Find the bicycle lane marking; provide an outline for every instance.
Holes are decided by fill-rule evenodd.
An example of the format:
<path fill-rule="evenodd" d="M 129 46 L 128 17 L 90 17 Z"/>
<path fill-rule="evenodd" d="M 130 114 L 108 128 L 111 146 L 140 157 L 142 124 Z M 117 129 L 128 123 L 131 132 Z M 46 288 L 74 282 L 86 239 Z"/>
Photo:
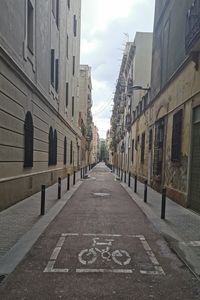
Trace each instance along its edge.
<path fill-rule="evenodd" d="M 160 265 L 156 257 L 145 238 L 143 235 L 131 235 L 109 234 L 94 234 L 90 233 L 86 234 L 70 233 L 62 233 L 57 243 L 55 248 L 53 250 L 49 260 L 43 272 L 47 273 L 51 272 L 56 273 L 66 273 L 73 270 L 69 268 L 55 268 L 55 264 L 67 237 L 72 237 L 76 238 L 85 237 L 93 237 L 93 243 L 91 248 L 83 249 L 80 251 L 77 258 L 82 265 L 92 265 L 96 261 L 98 252 L 101 254 L 101 260 L 112 261 L 121 266 L 125 266 L 129 264 L 131 260 L 129 253 L 125 250 L 114 250 L 111 254 L 110 247 L 115 240 L 114 239 L 110 240 L 105 238 L 112 237 L 134 238 L 140 241 L 141 245 L 150 261 L 153 268 L 153 270 L 145 270 L 145 268 L 139 270 L 140 274 L 147 275 L 166 275 L 163 269 Z M 93 268 L 91 269 L 83 267 L 85 268 L 78 268 L 74 270 L 77 273 L 132 273 L 136 270 L 134 269 L 101 268 Z M 106 246 L 106 248 L 101 250 L 96 246 Z M 99 242 L 99 239 L 105 237 L 104 242 Z M 124 262 L 119 259 L 124 257 L 126 255 L 126 259 Z M 85 255 L 85 259 L 83 259 L 82 255 Z"/>

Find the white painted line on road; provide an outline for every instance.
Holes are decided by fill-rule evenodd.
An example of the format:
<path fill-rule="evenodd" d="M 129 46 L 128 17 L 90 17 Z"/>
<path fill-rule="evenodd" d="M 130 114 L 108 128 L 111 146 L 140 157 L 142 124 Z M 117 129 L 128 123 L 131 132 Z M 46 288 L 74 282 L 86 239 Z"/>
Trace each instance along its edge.
<path fill-rule="evenodd" d="M 79 234 L 77 233 L 62 233 L 63 238 L 64 237 L 69 236 L 79 236 Z"/>
<path fill-rule="evenodd" d="M 56 247 L 62 247 L 65 241 L 65 237 L 63 237 L 61 236 L 58 241 Z"/>
<path fill-rule="evenodd" d="M 129 269 L 76 269 L 76 272 L 79 273 L 124 273 L 129 274 L 133 273 L 133 270 Z"/>
<path fill-rule="evenodd" d="M 104 243 L 100 242 L 98 237 L 121 237 L 121 234 L 96 234 L 88 233 L 84 234 L 72 233 L 62 233 L 55 247 L 52 252 L 50 259 L 48 262 L 46 267 L 43 272 L 64 273 L 70 272 L 68 268 L 54 268 L 56 261 L 67 236 L 82 236 L 95 237 L 95 245 L 91 245 L 96 248 L 83 249 L 81 253 L 84 251 L 84 256 L 86 253 L 86 264 L 90 262 L 91 258 L 89 255 L 89 261 L 87 253 L 94 255 L 93 259 L 95 263 L 97 252 L 93 253 L 95 251 L 101 252 L 101 258 L 110 261 L 110 257 L 112 257 L 115 263 L 123 265 L 129 264 L 131 260 L 130 256 L 126 250 L 114 250 L 113 253 L 109 253 L 109 248 L 114 240 L 105 240 Z M 143 235 L 126 235 L 123 237 L 128 237 L 135 238 L 139 239 L 145 251 L 151 262 L 154 269 L 153 271 L 145 270 L 140 270 L 140 274 L 155 275 L 165 275 L 164 271 L 160 265 L 151 248 Z M 76 269 L 77 274 L 78 273 L 133 273 L 134 269 L 91 269 L 84 268 L 80 269 Z M 200 241 L 191 241 L 190 244 L 195 246 L 199 245 Z M 106 244 L 107 248 L 102 250 L 97 247 Z M 122 262 L 120 260 L 121 257 L 125 257 L 126 260 Z M 107 256 L 105 256 L 105 253 L 110 254 Z"/>
<path fill-rule="evenodd" d="M 83 234 L 83 236 L 99 236 L 114 237 L 120 237 L 123 235 L 117 234 L 95 234 L 89 233 L 87 234 Z"/>
<path fill-rule="evenodd" d="M 147 254 L 154 267 L 155 271 L 148 271 L 140 270 L 141 275 L 142 274 L 157 275 L 165 275 L 165 273 L 161 266 L 160 266 L 158 261 L 154 254 L 149 245 L 144 237 L 145 236 L 141 236 L 140 238 L 141 244 L 142 242 L 143 247 Z"/>
<path fill-rule="evenodd" d="M 186 246 L 199 247 L 200 247 L 200 241 L 189 241 L 187 242 L 181 242 L 179 243 Z"/>
<path fill-rule="evenodd" d="M 53 251 L 52 256 L 51 254 L 50 260 L 56 260 L 60 252 L 61 248 L 62 247 L 56 247 Z"/>

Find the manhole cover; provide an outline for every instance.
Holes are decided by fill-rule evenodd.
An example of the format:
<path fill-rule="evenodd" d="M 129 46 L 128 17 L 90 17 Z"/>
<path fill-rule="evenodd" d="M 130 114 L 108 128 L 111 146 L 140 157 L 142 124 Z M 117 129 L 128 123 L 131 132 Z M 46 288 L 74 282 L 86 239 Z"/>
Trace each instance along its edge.
<path fill-rule="evenodd" d="M 103 197 L 109 196 L 111 194 L 107 193 L 92 193 L 96 196 Z"/>

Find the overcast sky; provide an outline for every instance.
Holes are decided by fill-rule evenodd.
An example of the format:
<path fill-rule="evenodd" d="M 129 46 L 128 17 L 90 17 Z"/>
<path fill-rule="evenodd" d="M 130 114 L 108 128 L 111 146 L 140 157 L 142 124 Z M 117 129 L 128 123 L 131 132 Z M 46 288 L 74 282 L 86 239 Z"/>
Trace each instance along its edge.
<path fill-rule="evenodd" d="M 113 101 L 112 101 L 119 72 L 124 46 L 127 41 L 133 41 L 136 31 L 151 32 L 153 29 L 153 21 L 155 0 L 82 0 L 81 41 L 81 64 L 87 64 L 92 67 L 92 84 L 93 88 L 92 93 L 93 105 L 92 110 L 94 123 L 98 128 L 101 139 L 106 137 L 106 132 L 110 127 L 110 119 Z"/>

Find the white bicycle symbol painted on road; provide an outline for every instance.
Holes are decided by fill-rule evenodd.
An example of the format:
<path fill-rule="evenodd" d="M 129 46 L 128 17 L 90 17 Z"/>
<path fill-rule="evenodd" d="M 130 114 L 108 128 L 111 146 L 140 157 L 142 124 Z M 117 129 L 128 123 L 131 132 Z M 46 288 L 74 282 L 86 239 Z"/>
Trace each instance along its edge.
<path fill-rule="evenodd" d="M 80 262 L 84 265 L 90 265 L 94 263 L 99 255 L 97 254 L 100 254 L 103 261 L 105 261 L 109 262 L 112 260 L 117 264 L 121 266 L 124 266 L 129 264 L 131 260 L 131 258 L 129 254 L 126 250 L 115 250 L 113 251 L 109 249 L 112 245 L 113 239 L 105 239 L 104 242 L 100 242 L 98 236 L 97 238 L 93 238 L 93 243 L 91 248 L 81 250 L 78 256 Z"/>

